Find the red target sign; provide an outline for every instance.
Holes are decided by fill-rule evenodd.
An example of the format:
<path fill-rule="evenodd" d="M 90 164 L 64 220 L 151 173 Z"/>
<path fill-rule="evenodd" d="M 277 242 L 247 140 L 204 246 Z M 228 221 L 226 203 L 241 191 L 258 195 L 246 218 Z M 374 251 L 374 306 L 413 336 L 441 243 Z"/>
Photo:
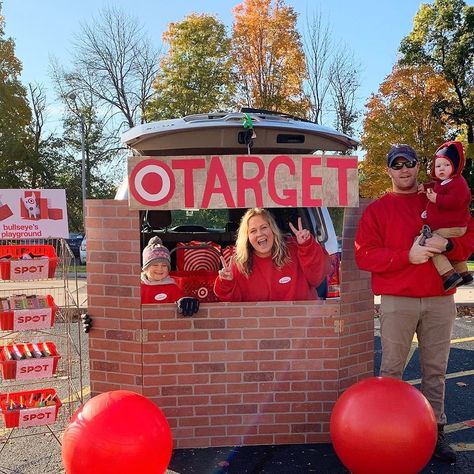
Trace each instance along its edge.
<path fill-rule="evenodd" d="M 129 205 L 131 209 L 195 209 L 269 207 L 308 207 L 319 206 L 342 207 L 356 207 L 358 203 L 358 157 L 336 156 L 296 155 L 213 155 L 211 156 L 160 156 L 159 158 L 139 156 L 130 157 L 128 165 L 129 179 Z"/>
<path fill-rule="evenodd" d="M 169 166 L 160 160 L 153 159 L 149 159 L 140 162 L 135 166 L 129 178 L 129 185 L 130 191 L 134 198 L 143 205 L 152 206 L 159 206 L 169 201 L 174 194 L 176 185 L 174 175 Z"/>

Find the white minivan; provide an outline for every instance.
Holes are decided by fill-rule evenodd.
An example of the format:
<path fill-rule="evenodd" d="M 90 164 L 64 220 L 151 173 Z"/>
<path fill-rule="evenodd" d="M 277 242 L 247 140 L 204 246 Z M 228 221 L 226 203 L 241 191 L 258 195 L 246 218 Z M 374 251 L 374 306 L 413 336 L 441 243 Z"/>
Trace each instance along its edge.
<path fill-rule="evenodd" d="M 327 127 L 284 114 L 255 109 L 243 109 L 239 112 L 223 112 L 195 115 L 143 124 L 133 128 L 122 135 L 122 141 L 130 148 L 133 155 L 156 156 L 230 155 L 247 153 L 260 154 L 313 154 L 318 153 L 343 154 L 356 149 L 359 143 L 349 136 Z M 158 235 L 172 253 L 176 246 L 192 242 L 214 242 L 222 248 L 235 243 L 235 232 L 246 209 L 229 209 L 225 208 L 175 211 L 163 210 L 141 211 L 142 233 L 142 247 L 153 235 Z M 325 246 L 333 261 L 333 273 L 318 290 L 319 297 L 339 297 L 339 276 L 340 248 L 331 217 L 327 209 L 323 207 L 280 207 L 270 209 L 283 232 L 291 234 L 288 223 L 295 222 L 301 216 L 303 224 Z M 116 199 L 126 199 L 128 195 L 128 184 L 126 180 L 117 192 Z M 172 259 L 172 265 L 176 265 L 176 261 Z"/>

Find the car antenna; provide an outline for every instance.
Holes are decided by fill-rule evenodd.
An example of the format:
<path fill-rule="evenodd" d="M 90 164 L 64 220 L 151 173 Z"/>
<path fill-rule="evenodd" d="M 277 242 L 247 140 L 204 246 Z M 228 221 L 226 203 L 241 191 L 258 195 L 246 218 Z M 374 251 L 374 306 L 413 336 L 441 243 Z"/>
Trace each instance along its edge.
<path fill-rule="evenodd" d="M 251 148 L 253 145 L 253 139 L 256 138 L 256 134 L 253 127 L 253 120 L 249 114 L 245 112 L 242 114 L 244 115 L 243 122 L 243 126 L 245 130 L 243 137 L 243 141 L 247 146 L 248 151 L 248 155 L 252 154 L 251 153 Z"/>

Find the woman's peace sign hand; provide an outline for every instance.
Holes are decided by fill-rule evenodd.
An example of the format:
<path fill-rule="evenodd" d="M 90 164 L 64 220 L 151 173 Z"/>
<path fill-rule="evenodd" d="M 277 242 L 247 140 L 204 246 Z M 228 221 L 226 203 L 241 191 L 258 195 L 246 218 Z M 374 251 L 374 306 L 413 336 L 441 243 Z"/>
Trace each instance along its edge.
<path fill-rule="evenodd" d="M 233 280 L 233 274 L 231 265 L 230 260 L 228 264 L 227 264 L 225 260 L 221 255 L 220 258 L 223 267 L 219 272 L 219 276 L 221 279 L 228 280 Z"/>
<path fill-rule="evenodd" d="M 311 236 L 311 235 L 309 231 L 310 230 L 304 229 L 303 230 L 301 217 L 299 217 L 298 220 L 298 229 L 294 227 L 294 225 L 290 222 L 289 221 L 289 226 L 294 235 L 295 235 L 297 242 L 299 245 L 305 243 Z"/>

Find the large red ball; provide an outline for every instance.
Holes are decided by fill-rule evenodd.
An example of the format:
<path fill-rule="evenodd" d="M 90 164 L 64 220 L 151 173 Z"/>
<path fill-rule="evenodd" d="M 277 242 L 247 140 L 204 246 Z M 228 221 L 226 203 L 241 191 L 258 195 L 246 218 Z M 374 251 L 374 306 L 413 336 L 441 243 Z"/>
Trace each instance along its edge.
<path fill-rule="evenodd" d="M 354 474 L 403 474 L 417 473 L 426 465 L 433 453 L 437 438 L 437 425 L 434 413 L 428 401 L 418 390 L 407 383 L 397 379 L 385 377 L 372 377 L 355 384 L 345 391 L 335 404 L 330 421 L 330 434 L 335 451 L 344 465 Z"/>
<path fill-rule="evenodd" d="M 62 459 L 67 474 L 89 474 L 94 473 L 109 474 L 164 474 L 170 461 L 172 450 L 172 436 L 167 420 L 159 408 L 148 399 L 134 392 L 120 390 L 103 393 L 92 398 L 76 411 L 64 433 L 62 444 Z"/>

